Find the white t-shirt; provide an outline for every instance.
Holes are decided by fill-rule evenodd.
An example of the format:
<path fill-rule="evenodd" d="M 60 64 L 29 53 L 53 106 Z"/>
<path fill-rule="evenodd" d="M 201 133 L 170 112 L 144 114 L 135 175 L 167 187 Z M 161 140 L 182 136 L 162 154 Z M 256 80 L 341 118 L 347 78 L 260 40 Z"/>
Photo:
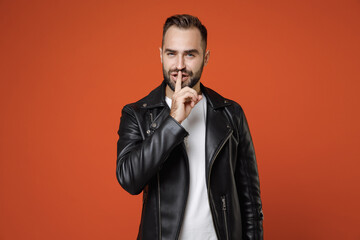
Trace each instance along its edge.
<path fill-rule="evenodd" d="M 184 218 L 181 229 L 179 240 L 195 240 L 199 239 L 206 240 L 217 240 L 217 238 L 210 210 L 208 196 L 206 187 L 205 164 L 205 145 L 206 123 L 206 100 L 205 95 L 195 106 L 189 115 L 181 124 L 189 134 L 184 140 L 189 161 L 190 179 L 190 184 L 189 193 L 185 210 Z M 166 101 L 171 109 L 172 100 L 166 96 Z"/>

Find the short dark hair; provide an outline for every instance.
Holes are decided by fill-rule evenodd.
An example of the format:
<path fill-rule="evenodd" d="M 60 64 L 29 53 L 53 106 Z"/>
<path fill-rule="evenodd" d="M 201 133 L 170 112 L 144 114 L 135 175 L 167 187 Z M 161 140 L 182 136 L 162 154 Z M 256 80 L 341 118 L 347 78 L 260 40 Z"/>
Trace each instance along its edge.
<path fill-rule="evenodd" d="M 186 14 L 181 14 L 183 15 L 174 15 L 168 18 L 167 19 L 163 27 L 163 32 L 162 43 L 162 47 L 164 43 L 164 38 L 167 31 L 171 26 L 175 26 L 181 29 L 187 29 L 195 27 L 199 30 L 201 34 L 202 40 L 204 43 L 204 51 L 206 50 L 207 44 L 207 31 L 206 27 L 202 24 L 198 18 L 194 16 Z"/>

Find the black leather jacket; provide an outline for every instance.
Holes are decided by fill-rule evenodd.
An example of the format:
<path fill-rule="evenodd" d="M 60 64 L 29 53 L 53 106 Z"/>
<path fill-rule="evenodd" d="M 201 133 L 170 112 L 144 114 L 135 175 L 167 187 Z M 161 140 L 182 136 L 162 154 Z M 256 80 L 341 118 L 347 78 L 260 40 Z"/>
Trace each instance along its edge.
<path fill-rule="evenodd" d="M 140 194 L 143 190 L 143 207 L 138 239 L 147 239 L 151 240 L 162 239 L 178 239 L 186 205 L 189 186 L 189 176 L 188 161 L 183 140 L 188 134 L 184 128 L 169 115 L 170 110 L 165 101 L 165 81 L 159 87 L 152 91 L 149 95 L 135 103 L 126 105 L 123 109 L 118 133 L 119 137 L 117 145 L 117 164 L 116 173 L 120 185 L 131 194 Z M 235 102 L 225 99 L 214 91 L 201 85 L 202 93 L 207 97 L 206 142 L 206 178 L 210 207 L 215 228 L 218 239 L 263 239 L 262 221 L 263 217 L 258 174 L 253 144 L 246 119 L 242 108 Z"/>

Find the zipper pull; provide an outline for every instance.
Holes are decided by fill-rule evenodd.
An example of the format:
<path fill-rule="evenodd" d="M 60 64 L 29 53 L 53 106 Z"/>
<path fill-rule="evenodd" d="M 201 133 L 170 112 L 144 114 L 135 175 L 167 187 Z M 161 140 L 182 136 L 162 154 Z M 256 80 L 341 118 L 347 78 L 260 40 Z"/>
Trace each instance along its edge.
<path fill-rule="evenodd" d="M 222 208 L 225 212 L 226 210 L 226 205 L 225 196 L 223 196 L 221 197 L 222 203 Z"/>

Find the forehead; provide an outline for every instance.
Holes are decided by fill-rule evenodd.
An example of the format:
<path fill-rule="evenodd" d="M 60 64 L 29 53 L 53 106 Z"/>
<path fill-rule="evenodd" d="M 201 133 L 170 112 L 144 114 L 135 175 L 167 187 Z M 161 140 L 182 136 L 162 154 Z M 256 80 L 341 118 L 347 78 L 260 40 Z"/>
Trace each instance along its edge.
<path fill-rule="evenodd" d="M 164 49 L 168 48 L 176 50 L 181 50 L 196 49 L 200 51 L 201 51 L 201 47 L 202 39 L 200 31 L 196 28 L 182 29 L 175 26 L 171 26 L 167 31 L 165 34 L 164 38 L 163 47 Z"/>

